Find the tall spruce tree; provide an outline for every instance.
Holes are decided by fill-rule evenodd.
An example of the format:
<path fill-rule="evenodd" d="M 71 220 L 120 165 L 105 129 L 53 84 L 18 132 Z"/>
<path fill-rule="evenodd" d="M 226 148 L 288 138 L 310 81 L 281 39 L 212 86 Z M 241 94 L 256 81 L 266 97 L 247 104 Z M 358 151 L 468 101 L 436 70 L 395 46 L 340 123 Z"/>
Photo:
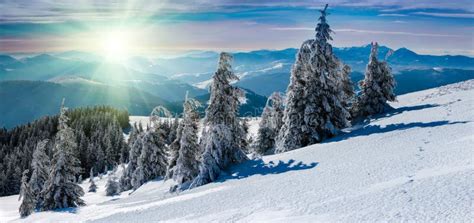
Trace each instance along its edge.
<path fill-rule="evenodd" d="M 176 186 L 181 187 L 185 183 L 191 181 L 198 174 L 199 170 L 199 163 L 197 159 L 198 155 L 200 151 L 198 143 L 198 137 L 197 133 L 198 129 L 199 115 L 197 109 L 200 105 L 200 103 L 194 99 L 188 98 L 188 94 L 186 94 L 185 103 L 184 101 L 183 108 L 184 108 L 183 115 L 182 128 L 180 136 L 180 147 L 178 153 L 178 157 L 176 160 L 176 164 L 174 167 L 173 174 L 172 178 L 179 184 Z"/>
<path fill-rule="evenodd" d="M 237 118 L 237 114 L 239 103 L 239 97 L 243 97 L 243 92 L 238 88 L 229 84 L 233 80 L 239 80 L 232 70 L 231 65 L 232 56 L 224 52 L 220 54 L 218 69 L 213 77 L 213 81 L 210 88 L 210 103 L 206 110 L 205 125 L 202 133 L 201 146 L 203 150 L 198 176 L 192 182 L 191 187 L 200 186 L 216 180 L 222 170 L 232 164 L 240 163 L 248 159 L 241 149 L 241 138 L 237 136 L 240 134 L 242 129 Z"/>
<path fill-rule="evenodd" d="M 112 196 L 119 195 L 120 193 L 120 185 L 118 181 L 117 182 L 117 177 L 115 176 L 115 172 L 108 177 L 108 180 L 106 184 L 106 196 Z"/>
<path fill-rule="evenodd" d="M 93 170 L 91 167 L 90 172 L 90 180 L 89 178 L 90 185 L 88 191 L 89 192 L 93 192 L 95 193 L 97 189 L 97 185 L 95 184 Z"/>
<path fill-rule="evenodd" d="M 345 108 L 349 111 L 351 110 L 351 106 L 354 100 L 354 95 L 355 95 L 353 83 L 350 77 L 351 70 L 350 66 L 346 65 L 344 65 L 341 70 L 338 84 L 338 88 L 340 89 L 341 96 L 339 96 L 343 99 L 342 102 Z"/>
<path fill-rule="evenodd" d="M 166 179 L 170 179 L 173 177 L 173 173 L 176 165 L 177 160 L 179 156 L 180 144 L 183 126 L 183 122 L 179 122 L 176 124 L 178 124 L 176 132 L 176 137 L 173 141 L 169 146 L 169 150 L 170 156 L 168 163 L 167 172 L 165 178 Z M 178 118 L 174 119 L 177 120 L 177 119 Z"/>
<path fill-rule="evenodd" d="M 332 40 L 330 27 L 326 20 L 327 12 L 327 4 L 324 10 L 320 10 L 321 14 L 316 29 L 316 38 L 304 42 L 299 51 L 294 65 L 292 71 L 290 84 L 287 90 L 287 105 L 285 109 L 284 121 L 277 140 L 276 153 L 283 152 L 299 148 L 319 142 L 326 138 L 336 135 L 339 129 L 348 126 L 350 115 L 344 103 L 344 94 L 341 93 L 341 75 L 344 66 L 333 53 L 332 46 L 327 41 Z"/>
<path fill-rule="evenodd" d="M 43 200 L 40 194 L 44 187 L 45 182 L 48 178 L 48 176 L 50 165 L 49 158 L 46 153 L 46 146 L 49 141 L 47 140 L 43 140 L 38 142 L 36 146 L 33 154 L 33 158 L 31 164 L 32 174 L 29 183 L 31 191 L 35 198 L 36 203 L 35 208 L 40 208 Z"/>
<path fill-rule="evenodd" d="M 263 113 L 262 111 L 261 120 L 259 126 L 257 138 L 254 147 L 254 152 L 260 155 L 266 154 L 274 148 L 275 144 L 275 140 L 281 127 L 283 124 L 282 120 L 284 112 L 284 103 L 283 98 L 279 92 L 274 92 L 268 99 L 265 107 Z"/>
<path fill-rule="evenodd" d="M 393 91 L 395 86 L 395 81 L 391 73 L 391 69 L 385 61 L 378 61 L 377 57 L 378 51 L 378 43 L 372 43 L 371 52 L 365 74 L 365 78 L 359 83 L 361 90 L 360 94 L 357 98 L 357 100 L 353 107 L 352 113 L 354 117 L 359 118 L 375 114 L 383 113 L 388 107 L 387 101 L 393 101 L 397 100 Z"/>
<path fill-rule="evenodd" d="M 121 190 L 124 191 L 129 190 L 133 188 L 132 183 L 132 181 L 133 175 L 136 170 L 138 166 L 138 161 L 143 145 L 143 132 L 139 132 L 135 139 L 133 144 L 131 147 L 129 155 L 129 161 L 127 167 L 125 168 L 119 181 Z"/>
<path fill-rule="evenodd" d="M 140 154 L 138 158 L 137 167 L 132 176 L 131 182 L 133 189 L 136 189 L 148 181 L 156 178 L 160 176 L 165 176 L 166 172 L 167 164 L 167 159 L 166 146 L 163 139 L 158 131 L 158 125 L 153 128 L 149 128 L 142 137 L 142 146 Z"/>
<path fill-rule="evenodd" d="M 28 182 L 28 174 L 29 170 L 28 169 L 23 172 L 23 177 L 22 175 L 20 194 L 19 199 L 23 198 L 21 204 L 19 208 L 20 215 L 21 217 L 25 217 L 29 215 L 34 211 L 36 204 L 36 200 L 35 196 L 32 192 L 30 185 Z"/>
<path fill-rule="evenodd" d="M 63 100 L 60 111 L 58 131 L 56 135 L 55 144 L 53 149 L 54 153 L 48 179 L 45 183 L 43 191 L 41 193 L 44 200 L 42 205 L 41 210 L 48 210 L 71 207 L 76 207 L 84 204 L 83 200 L 80 197 L 84 195 L 83 189 L 77 184 L 75 182 L 76 175 L 80 174 L 80 161 L 75 157 L 73 152 L 77 147 L 73 130 L 68 125 L 68 118 L 66 115 L 67 108 L 64 107 L 64 100 Z"/>

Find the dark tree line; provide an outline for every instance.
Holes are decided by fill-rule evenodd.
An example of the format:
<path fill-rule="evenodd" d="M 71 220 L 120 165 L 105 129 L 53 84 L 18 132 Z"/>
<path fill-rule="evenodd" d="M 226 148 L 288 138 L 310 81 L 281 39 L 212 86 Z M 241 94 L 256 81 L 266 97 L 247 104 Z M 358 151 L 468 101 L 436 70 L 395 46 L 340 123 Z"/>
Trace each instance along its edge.
<path fill-rule="evenodd" d="M 129 127 L 129 115 L 127 111 L 115 109 L 107 106 L 98 106 L 94 107 L 80 108 L 67 111 L 66 115 L 69 117 L 69 125 L 74 131 L 76 138 L 77 150 L 73 151 L 74 155 L 80 160 L 81 174 L 83 179 L 89 176 L 89 171 L 92 167 L 96 174 L 112 168 L 119 163 L 128 161 L 129 146 L 124 141 L 122 130 Z M 0 129 L 0 196 L 18 194 L 20 190 L 22 174 L 25 170 L 29 169 L 33 156 L 34 150 L 38 142 L 47 139 L 49 140 L 45 146 L 46 154 L 50 159 L 52 156 L 52 148 L 55 142 L 55 136 L 58 131 L 58 115 L 53 116 L 47 116 L 28 124 L 22 125 L 9 130 L 4 128 Z M 32 175 L 30 170 L 28 175 Z"/>

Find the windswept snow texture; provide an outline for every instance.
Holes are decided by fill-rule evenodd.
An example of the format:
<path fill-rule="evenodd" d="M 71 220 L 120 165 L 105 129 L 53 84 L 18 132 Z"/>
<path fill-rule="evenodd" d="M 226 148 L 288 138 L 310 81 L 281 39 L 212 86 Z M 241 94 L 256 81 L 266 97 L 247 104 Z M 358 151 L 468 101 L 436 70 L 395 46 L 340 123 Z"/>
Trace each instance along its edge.
<path fill-rule="evenodd" d="M 54 212 L 35 213 L 21 221 L 54 222 L 62 221 L 121 222 L 179 221 L 214 222 L 309 222 L 326 221 L 335 222 L 384 221 L 469 222 L 473 220 L 474 176 L 473 153 L 474 137 L 474 79 L 466 82 L 400 96 L 397 103 L 391 103 L 395 110 L 372 120 L 367 124 L 353 127 L 349 132 L 319 144 L 281 154 L 263 157 L 263 161 L 250 161 L 232 168 L 216 182 L 178 194 L 167 194 L 171 182 L 153 181 L 146 184 L 130 195 L 126 192 L 112 198 L 104 196 L 105 178 L 97 182 L 99 188 L 97 194 L 87 193 L 84 198 L 88 206 Z M 17 196 L 0 197 L 0 221 L 19 221 Z"/>

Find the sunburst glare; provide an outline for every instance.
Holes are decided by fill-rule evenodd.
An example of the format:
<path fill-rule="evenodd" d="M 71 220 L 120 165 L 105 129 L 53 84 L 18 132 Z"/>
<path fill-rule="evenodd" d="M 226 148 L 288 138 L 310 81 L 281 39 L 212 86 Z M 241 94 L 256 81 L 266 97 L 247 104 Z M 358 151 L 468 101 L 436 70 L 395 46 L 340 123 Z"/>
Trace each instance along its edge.
<path fill-rule="evenodd" d="M 100 53 L 107 61 L 112 62 L 119 62 L 123 61 L 129 57 L 132 52 L 133 48 L 133 37 L 130 31 L 124 30 L 114 30 L 101 34 L 99 39 Z"/>

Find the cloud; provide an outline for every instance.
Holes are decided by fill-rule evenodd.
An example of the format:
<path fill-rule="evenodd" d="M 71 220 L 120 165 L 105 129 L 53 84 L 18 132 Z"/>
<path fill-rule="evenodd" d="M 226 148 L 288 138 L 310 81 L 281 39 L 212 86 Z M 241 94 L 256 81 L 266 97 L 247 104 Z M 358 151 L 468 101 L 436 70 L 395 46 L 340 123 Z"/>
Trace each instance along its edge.
<path fill-rule="evenodd" d="M 385 14 L 380 14 L 377 16 L 388 17 L 405 17 L 409 15 L 404 14 L 388 13 L 383 13 Z"/>
<path fill-rule="evenodd" d="M 371 30 L 351 29 L 336 29 L 333 31 L 338 32 L 342 32 L 361 33 L 377 34 L 390 35 L 396 35 L 415 36 L 434 37 L 464 37 L 466 36 L 458 35 L 445 34 L 427 33 L 417 33 L 413 32 L 393 31 L 385 31 Z"/>
<path fill-rule="evenodd" d="M 415 12 L 412 14 L 421 15 L 437 17 L 441 17 L 456 18 L 474 18 L 474 13 L 448 13 L 430 12 Z"/>
<path fill-rule="evenodd" d="M 270 28 L 270 30 L 283 31 L 306 31 L 313 30 L 316 28 L 306 27 L 274 27 Z"/>
<path fill-rule="evenodd" d="M 467 36 L 459 35 L 444 34 L 428 33 L 417 33 L 413 32 L 393 31 L 369 30 L 359 29 L 355 29 L 343 28 L 341 29 L 334 29 L 333 31 L 337 33 L 338 32 L 360 33 L 369 34 L 395 35 L 414 36 L 435 37 L 457 37 L 462 38 Z M 271 30 L 282 31 L 310 31 L 310 30 L 314 31 L 314 28 L 308 27 L 272 27 Z"/>
<path fill-rule="evenodd" d="M 100 19 L 105 20 L 116 17 L 152 16 L 157 13 L 164 12 L 182 12 L 186 13 L 195 12 L 221 12 L 236 8 L 252 9 L 270 7 L 295 7 L 318 8 L 322 7 L 328 0 L 294 0 L 290 1 L 272 0 L 166 0 L 157 1 L 147 0 L 111 1 L 100 1 L 86 0 L 82 1 L 70 0 L 64 0 L 59 2 L 51 0 L 18 0 L 14 1 L 4 1 L 0 2 L 0 6 L 3 10 L 0 14 L 0 23 L 15 22 L 48 22 L 72 20 L 96 20 Z M 463 12 L 470 12 L 474 11 L 474 4 L 469 0 L 442 1 L 438 0 L 417 0 L 416 2 L 403 0 L 332 0 L 329 7 L 350 7 L 362 9 L 372 8 L 387 12 L 391 11 L 395 13 L 383 13 L 378 16 L 406 16 L 397 11 L 408 9 L 421 9 L 460 10 L 464 13 L 449 14 L 441 12 L 439 13 L 432 13 L 431 16 L 455 17 L 460 18 L 472 18 L 472 14 Z"/>

